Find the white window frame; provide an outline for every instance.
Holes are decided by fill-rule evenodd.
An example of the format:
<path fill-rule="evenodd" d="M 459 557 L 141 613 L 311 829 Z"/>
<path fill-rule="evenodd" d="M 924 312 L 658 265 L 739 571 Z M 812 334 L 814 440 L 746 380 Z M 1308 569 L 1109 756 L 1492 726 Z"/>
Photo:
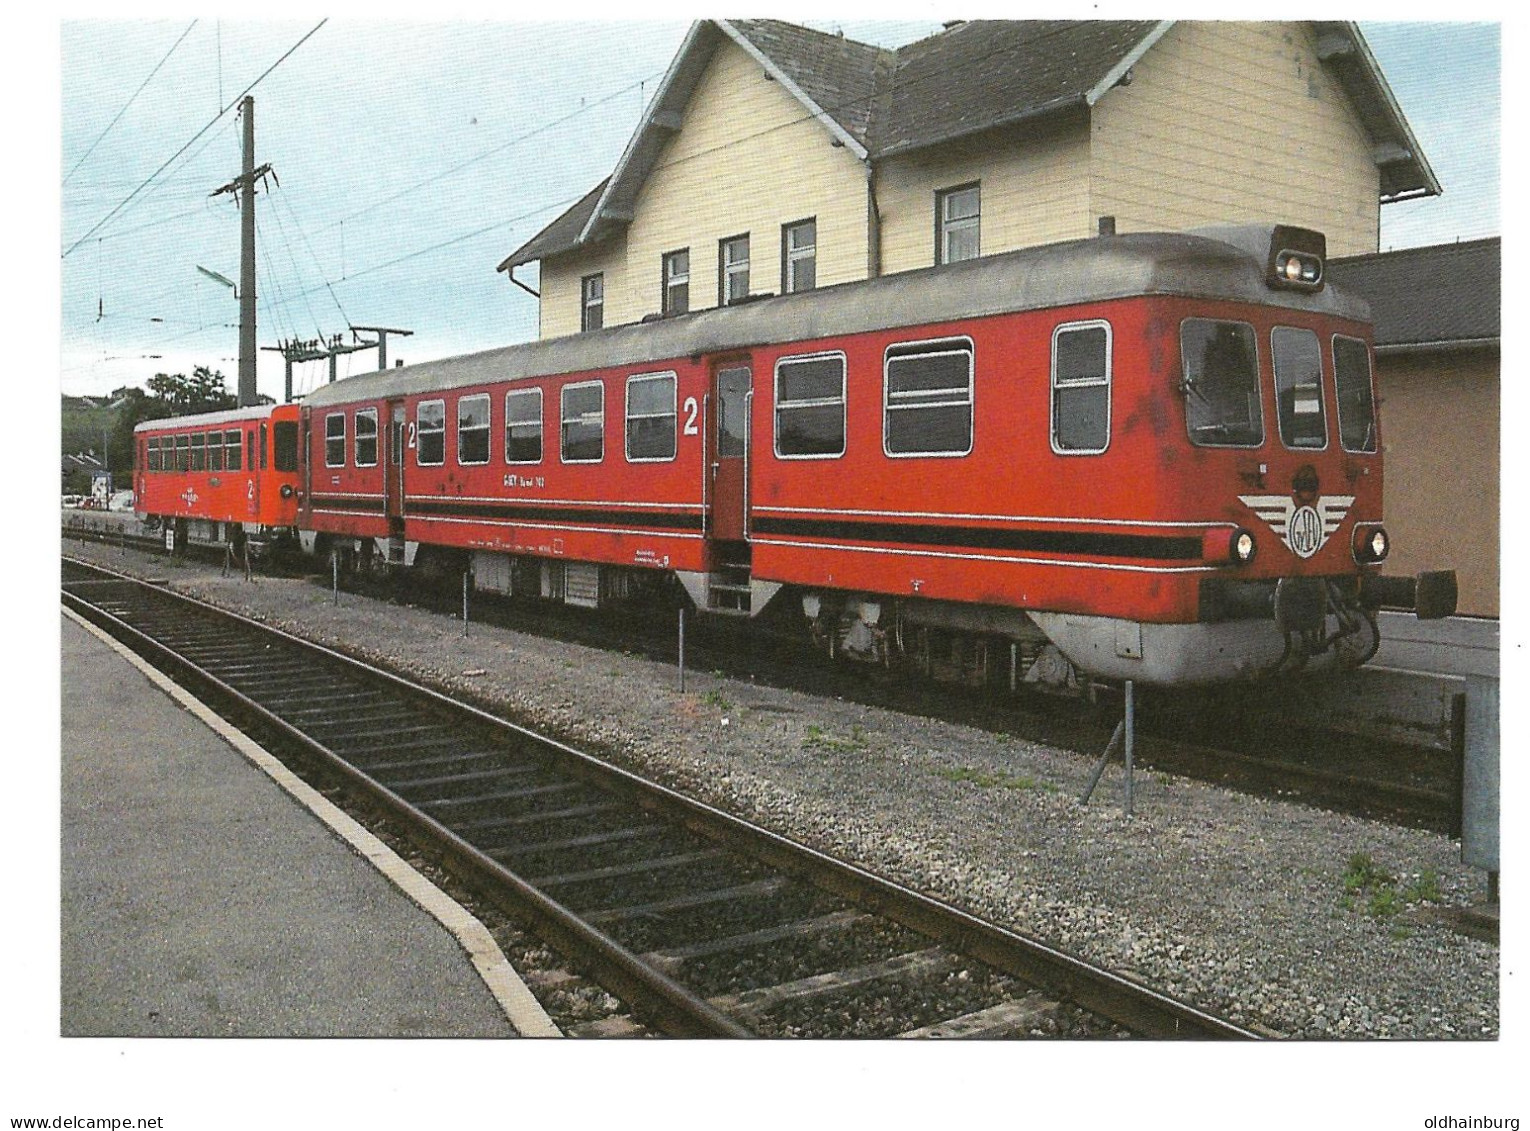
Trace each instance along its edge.
<path fill-rule="evenodd" d="M 358 468 L 377 466 L 377 457 L 380 445 L 378 429 L 378 410 L 374 408 L 356 410 L 356 419 L 352 439 L 352 455 L 354 466 Z M 362 438 L 361 422 L 364 418 L 370 420 L 372 427 L 373 457 L 370 462 L 362 462 L 359 446 Z"/>
<path fill-rule="evenodd" d="M 883 454 L 891 459 L 914 458 L 964 458 L 973 452 L 976 424 L 975 387 L 975 348 L 971 338 L 963 337 L 892 343 L 884 352 L 883 375 Z M 892 401 L 894 395 L 890 391 L 890 369 L 893 362 L 910 358 L 955 355 L 966 355 L 968 362 L 965 402 L 953 400 L 930 404 L 895 406 Z M 892 452 L 888 445 L 890 411 L 913 411 L 922 408 L 952 407 L 964 402 L 969 408 L 969 423 L 968 444 L 963 451 Z M 928 395 L 901 393 L 897 396 Z"/>
<path fill-rule="evenodd" d="M 346 446 L 348 438 L 346 415 L 343 411 L 325 414 L 325 467 L 330 468 L 342 468 L 346 466 Z M 331 446 L 338 443 L 339 449 L 339 461 L 331 460 Z M 336 436 L 334 425 L 338 423 L 339 429 Z"/>
<path fill-rule="evenodd" d="M 544 403 L 543 389 L 539 387 L 530 387 L 506 391 L 505 400 L 504 454 L 506 464 L 516 466 L 532 466 L 541 464 L 545 458 Z M 510 458 L 510 429 L 512 425 L 525 425 L 533 422 L 525 419 L 512 419 L 510 413 L 510 402 L 512 397 L 526 398 L 534 395 L 536 402 L 536 412 L 535 423 L 538 435 L 538 458 L 534 460 L 519 460 Z"/>
<path fill-rule="evenodd" d="M 442 467 L 445 463 L 446 446 L 445 399 L 433 399 L 419 402 L 416 411 L 416 433 L 415 437 L 416 465 L 420 467 Z M 438 410 L 440 415 L 439 427 L 428 429 L 432 434 L 438 431 L 441 439 L 441 460 L 428 462 L 423 459 L 424 439 L 427 429 L 423 416 L 426 410 L 432 408 Z"/>
<path fill-rule="evenodd" d="M 243 471 L 243 457 L 244 435 L 241 429 L 227 429 L 224 433 L 225 455 L 225 471 Z M 230 460 L 228 454 L 231 450 L 235 455 L 234 459 Z"/>
<path fill-rule="evenodd" d="M 598 464 L 604 462 L 605 442 L 604 396 L 605 384 L 601 379 L 564 384 L 560 390 L 560 414 L 559 447 L 560 462 L 568 465 L 587 464 Z M 601 455 L 594 459 L 569 459 L 566 454 L 566 440 L 564 430 L 570 423 L 589 423 L 588 418 L 593 415 L 598 418 L 599 429 L 601 437 Z M 567 414 L 567 397 L 570 392 L 592 387 L 600 390 L 600 406 L 598 412 L 581 414 L 577 419 L 571 420 Z"/>
<path fill-rule="evenodd" d="M 772 414 L 773 448 L 776 458 L 783 460 L 831 460 L 843 458 L 848 446 L 848 422 L 847 355 L 837 350 L 781 357 L 777 359 L 773 372 L 773 397 Z M 840 406 L 842 422 L 842 446 L 838 453 L 815 453 L 785 454 L 779 449 L 781 399 L 780 395 L 782 366 L 826 359 L 837 359 L 840 364 L 841 377 L 839 398 L 819 398 L 807 401 L 790 402 L 789 408 L 821 407 L 836 403 Z"/>
<path fill-rule="evenodd" d="M 631 375 L 627 379 L 625 389 L 625 411 L 624 450 L 628 463 L 660 463 L 673 462 L 678 456 L 678 378 L 675 370 Z M 634 419 L 657 419 L 666 416 L 673 422 L 672 433 L 671 455 L 665 456 L 635 457 L 631 454 L 631 424 Z M 668 380 L 670 387 L 670 409 L 663 413 L 647 413 L 634 416 L 631 408 L 632 388 L 636 383 Z"/>
<path fill-rule="evenodd" d="M 1054 328 L 1051 341 L 1049 391 L 1049 437 L 1052 453 L 1063 456 L 1092 456 L 1102 454 L 1108 450 L 1113 432 L 1113 326 L 1106 319 L 1093 319 L 1060 324 Z M 1057 392 L 1059 388 L 1057 360 L 1059 338 L 1065 333 L 1098 328 L 1105 330 L 1105 373 L 1103 378 L 1073 379 L 1063 384 L 1061 388 L 1090 388 L 1103 386 L 1106 390 L 1106 411 L 1105 446 L 1095 449 L 1059 447 L 1057 429 Z"/>
<path fill-rule="evenodd" d="M 581 278 L 581 332 L 590 332 L 603 328 L 604 287 L 603 272 L 598 272 Z M 592 311 L 596 311 L 601 325 L 590 325 Z M 592 297 L 594 286 L 599 286 L 599 294 Z"/>
<path fill-rule="evenodd" d="M 783 264 L 782 293 L 804 293 L 816 289 L 816 252 L 817 248 L 816 229 L 816 217 L 810 217 L 799 221 L 783 225 L 782 232 Z M 805 261 L 812 261 L 815 281 L 812 286 L 802 287 L 796 285 L 796 275 L 799 264 Z M 812 231 L 812 243 L 801 247 L 792 247 L 792 234 L 810 227 Z"/>
<path fill-rule="evenodd" d="M 456 401 L 456 454 L 458 466 L 485 466 L 492 462 L 492 400 L 488 392 L 459 396 Z M 462 440 L 464 431 L 480 432 L 484 434 L 484 458 L 480 460 L 464 460 L 463 455 L 463 445 Z M 483 401 L 484 417 L 484 425 L 463 429 L 463 408 L 477 401 Z"/>
<path fill-rule="evenodd" d="M 690 247 L 685 247 L 663 254 L 661 270 L 662 281 L 661 310 L 666 315 L 688 313 L 691 308 L 690 297 L 691 285 L 691 266 Z M 686 289 L 686 305 L 684 310 L 676 310 L 672 303 L 671 296 L 673 289 L 683 284 Z M 686 268 L 684 274 L 672 273 L 672 264 L 681 254 L 686 258 Z"/>
<path fill-rule="evenodd" d="M 750 234 L 746 233 L 719 240 L 719 306 L 733 305 L 747 299 L 750 292 Z M 743 258 L 730 260 L 729 255 L 738 245 L 742 245 Z M 737 276 L 742 276 L 742 293 L 736 294 L 731 293 Z"/>
<path fill-rule="evenodd" d="M 981 181 L 936 191 L 937 264 L 942 265 L 981 257 Z M 950 257 L 950 237 L 953 233 L 966 232 L 970 228 L 974 233 L 974 250 L 972 255 L 957 260 Z M 969 217 L 949 218 L 949 203 L 969 193 L 974 194 L 977 204 L 975 214 Z"/>

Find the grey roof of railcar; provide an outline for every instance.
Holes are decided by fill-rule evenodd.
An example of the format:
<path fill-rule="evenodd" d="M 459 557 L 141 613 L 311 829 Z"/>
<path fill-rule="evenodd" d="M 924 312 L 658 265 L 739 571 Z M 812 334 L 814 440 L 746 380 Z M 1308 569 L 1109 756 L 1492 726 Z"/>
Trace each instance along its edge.
<path fill-rule="evenodd" d="M 311 406 L 401 396 L 495 382 L 655 362 L 787 342 L 807 342 L 834 336 L 1147 295 L 1164 295 L 1251 301 L 1365 320 L 1369 312 L 1362 299 L 1327 288 L 1314 295 L 1270 289 L 1265 282 L 1265 260 L 1219 240 L 1183 233 L 1137 233 L 1053 244 L 659 320 L 548 339 L 351 378 L 318 389 L 306 399 Z"/>
<path fill-rule="evenodd" d="M 236 408 L 209 413 L 187 415 L 143 421 L 135 426 L 135 433 L 143 431 L 171 429 L 185 427 L 206 427 L 227 423 L 232 424 L 269 417 L 277 405 L 268 404 Z"/>

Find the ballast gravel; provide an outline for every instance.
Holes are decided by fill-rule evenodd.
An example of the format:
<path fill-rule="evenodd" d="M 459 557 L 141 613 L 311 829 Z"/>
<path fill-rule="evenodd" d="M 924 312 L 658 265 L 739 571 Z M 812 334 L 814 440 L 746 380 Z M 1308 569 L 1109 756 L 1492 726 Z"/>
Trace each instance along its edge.
<path fill-rule="evenodd" d="M 1497 945 L 1455 933 L 1428 912 L 1435 907 L 1467 907 L 1483 898 L 1486 878 L 1461 864 L 1459 843 L 1443 836 L 1247 795 L 1173 776 L 1138 771 L 1133 817 L 1121 813 L 1121 766 L 1111 765 L 1087 807 L 1078 803 L 1095 759 L 1010 736 L 692 672 L 682 695 L 674 667 L 474 623 L 465 638 L 459 619 L 346 593 L 335 608 L 329 592 L 303 580 L 222 578 L 217 569 L 103 547 L 69 545 L 69 551 L 125 572 L 169 578 L 171 587 L 458 692 L 726 811 L 1118 971 L 1241 1023 L 1297 1038 L 1481 1039 L 1498 1037 L 1499 957 Z M 1353 860 L 1362 853 L 1391 881 L 1357 889 Z"/>

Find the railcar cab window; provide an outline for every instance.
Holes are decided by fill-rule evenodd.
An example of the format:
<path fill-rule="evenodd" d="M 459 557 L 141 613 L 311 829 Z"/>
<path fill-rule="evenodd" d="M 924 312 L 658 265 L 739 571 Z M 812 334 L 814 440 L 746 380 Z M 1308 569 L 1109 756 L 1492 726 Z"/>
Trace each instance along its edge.
<path fill-rule="evenodd" d="M 664 314 L 685 314 L 689 308 L 689 248 L 669 253 L 663 256 L 663 279 L 662 310 Z"/>
<path fill-rule="evenodd" d="M 1321 350 L 1317 335 L 1309 330 L 1277 326 L 1272 332 L 1272 350 L 1280 436 L 1285 447 L 1301 449 L 1321 449 L 1327 446 L 1326 419 L 1322 389 Z"/>
<path fill-rule="evenodd" d="M 1104 452 L 1109 445 L 1112 366 L 1112 333 L 1108 321 L 1094 321 L 1060 326 L 1054 332 L 1052 346 L 1051 383 L 1052 387 L 1051 434 L 1053 450 L 1061 454 L 1096 454 Z"/>
<path fill-rule="evenodd" d="M 1256 336 L 1252 326 L 1245 323 L 1204 319 L 1187 319 L 1181 325 L 1182 383 L 1188 432 L 1192 443 L 1203 446 L 1259 447 L 1264 439 Z"/>
<path fill-rule="evenodd" d="M 884 358 L 884 452 L 889 456 L 965 456 L 973 450 L 973 349 L 970 340 L 961 340 L 906 344 L 889 347 Z"/>
<path fill-rule="evenodd" d="M 841 456 L 845 453 L 845 385 L 846 363 L 844 354 L 823 354 L 780 359 L 775 371 L 775 454 L 782 458 L 831 458 Z"/>
<path fill-rule="evenodd" d="M 561 391 L 561 460 L 566 463 L 594 463 L 603 460 L 604 396 L 604 384 L 598 381 L 565 385 Z"/>
<path fill-rule="evenodd" d="M 358 410 L 355 417 L 354 454 L 354 462 L 357 467 L 375 467 L 378 461 L 378 409 L 373 408 Z"/>
<path fill-rule="evenodd" d="M 1364 340 L 1336 335 L 1333 340 L 1333 358 L 1338 407 L 1339 430 L 1342 448 L 1347 451 L 1361 453 L 1375 453 L 1377 449 L 1374 400 L 1369 351 Z"/>
<path fill-rule="evenodd" d="M 458 398 L 457 407 L 457 452 L 459 465 L 483 465 L 490 461 L 490 396 L 486 393 Z"/>
<path fill-rule="evenodd" d="M 161 455 L 159 437 L 149 437 L 147 442 L 146 471 L 157 472 L 162 469 Z"/>
<path fill-rule="evenodd" d="M 445 400 L 420 402 L 417 412 L 416 458 L 418 466 L 440 466 L 444 464 L 445 437 Z"/>
<path fill-rule="evenodd" d="M 274 426 L 273 445 L 273 459 L 275 470 L 290 473 L 298 471 L 299 433 L 297 420 L 276 421 Z"/>
<path fill-rule="evenodd" d="M 505 405 L 506 430 L 505 443 L 505 457 L 508 464 L 536 464 L 542 461 L 542 424 L 543 396 L 541 388 L 513 390 L 506 394 Z"/>
<path fill-rule="evenodd" d="M 243 433 L 237 429 L 224 432 L 226 470 L 237 471 L 242 470 Z"/>
<path fill-rule="evenodd" d="M 330 413 L 325 417 L 325 459 L 326 467 L 333 468 L 345 467 L 346 458 L 346 418 L 344 413 Z"/>
<path fill-rule="evenodd" d="M 626 390 L 626 456 L 630 462 L 651 462 L 673 460 L 676 453 L 677 412 L 676 405 L 676 373 L 631 376 L 628 380 Z"/>

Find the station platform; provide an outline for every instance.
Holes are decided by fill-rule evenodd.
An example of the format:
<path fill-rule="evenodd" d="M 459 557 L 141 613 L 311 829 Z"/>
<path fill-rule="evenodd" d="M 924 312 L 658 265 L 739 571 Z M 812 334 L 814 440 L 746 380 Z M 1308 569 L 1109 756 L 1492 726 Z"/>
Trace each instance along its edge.
<path fill-rule="evenodd" d="M 278 784 L 283 767 L 262 768 L 266 753 L 241 735 L 219 733 L 205 709 L 66 614 L 62 626 L 61 891 L 60 1032 L 68 1036 L 498 1037 L 559 1035 L 479 922 L 296 778 Z"/>

